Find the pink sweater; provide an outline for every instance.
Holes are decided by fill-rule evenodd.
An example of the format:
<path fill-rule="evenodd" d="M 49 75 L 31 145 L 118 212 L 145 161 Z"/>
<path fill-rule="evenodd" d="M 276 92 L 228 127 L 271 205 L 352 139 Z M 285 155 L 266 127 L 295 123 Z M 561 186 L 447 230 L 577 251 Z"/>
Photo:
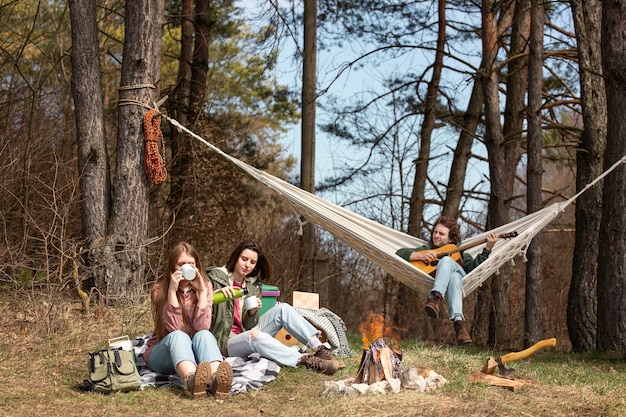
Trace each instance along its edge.
<path fill-rule="evenodd" d="M 162 317 L 165 334 L 178 330 L 183 330 L 192 338 L 199 330 L 209 330 L 211 325 L 212 315 L 212 306 L 211 302 L 206 308 L 197 308 L 197 302 L 196 293 L 193 289 L 185 293 L 179 290 L 180 307 L 173 307 L 170 303 L 166 301 L 162 310 Z M 158 343 L 156 331 L 148 341 L 146 350 L 144 353 L 144 360 L 149 368 L 149 356 L 153 348 Z M 154 305 L 156 297 L 160 290 L 161 284 L 157 282 L 152 288 L 151 297 L 152 302 Z"/>

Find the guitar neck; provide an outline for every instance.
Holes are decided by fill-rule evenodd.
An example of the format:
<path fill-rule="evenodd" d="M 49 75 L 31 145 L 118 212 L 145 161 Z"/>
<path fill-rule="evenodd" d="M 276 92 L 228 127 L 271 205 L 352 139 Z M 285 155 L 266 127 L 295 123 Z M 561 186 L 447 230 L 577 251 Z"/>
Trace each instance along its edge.
<path fill-rule="evenodd" d="M 454 249 L 446 251 L 441 252 L 438 254 L 438 258 L 442 258 L 443 257 L 448 256 L 454 253 L 463 251 L 482 244 L 486 242 L 487 240 L 486 238 L 479 241 L 468 244 L 462 245 Z"/>
<path fill-rule="evenodd" d="M 438 258 L 441 258 L 445 256 L 448 256 L 454 253 L 463 251 L 485 243 L 489 239 L 485 238 L 478 241 L 467 244 L 462 245 L 454 249 L 446 251 L 441 252 L 438 254 Z M 516 232 L 507 233 L 498 235 L 499 238 L 510 238 L 515 237 L 519 234 Z"/>

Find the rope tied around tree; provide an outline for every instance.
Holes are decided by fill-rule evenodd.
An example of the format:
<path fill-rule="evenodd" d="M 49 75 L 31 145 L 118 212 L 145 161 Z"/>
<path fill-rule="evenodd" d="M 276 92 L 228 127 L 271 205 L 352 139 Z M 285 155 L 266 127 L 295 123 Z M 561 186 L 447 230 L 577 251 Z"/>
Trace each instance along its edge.
<path fill-rule="evenodd" d="M 167 175 L 165 160 L 165 142 L 160 128 L 161 116 L 158 110 L 151 109 L 145 113 L 143 118 L 145 146 L 144 165 L 145 171 L 148 178 L 151 183 L 156 185 L 161 183 L 166 179 Z M 159 153 L 159 141 L 163 154 Z"/>

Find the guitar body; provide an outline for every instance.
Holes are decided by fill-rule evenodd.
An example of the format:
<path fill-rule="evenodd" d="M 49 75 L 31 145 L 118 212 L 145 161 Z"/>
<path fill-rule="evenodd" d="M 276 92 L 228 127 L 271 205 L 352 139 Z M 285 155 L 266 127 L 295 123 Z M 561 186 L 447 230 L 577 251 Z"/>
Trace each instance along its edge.
<path fill-rule="evenodd" d="M 436 248 L 417 252 L 419 253 L 426 252 L 433 250 L 438 253 L 436 260 L 428 263 L 421 261 L 410 261 L 410 263 L 425 273 L 434 277 L 439 259 L 443 258 L 445 256 L 449 256 L 463 267 L 463 264 L 461 255 L 462 251 L 481 244 L 487 241 L 487 238 L 467 245 L 457 246 L 452 243 Z M 498 235 L 499 238 L 507 239 L 516 237 L 519 234 L 516 232 L 507 233 Z"/>
<path fill-rule="evenodd" d="M 459 248 L 454 244 L 448 244 L 437 248 L 421 251 L 418 253 L 428 252 L 432 250 L 438 252 L 438 259 L 431 262 L 417 261 L 410 261 L 411 264 L 415 266 L 423 272 L 434 277 L 437 268 L 438 260 L 445 256 L 449 256 L 460 265 L 462 266 L 461 252 L 457 250 Z"/>

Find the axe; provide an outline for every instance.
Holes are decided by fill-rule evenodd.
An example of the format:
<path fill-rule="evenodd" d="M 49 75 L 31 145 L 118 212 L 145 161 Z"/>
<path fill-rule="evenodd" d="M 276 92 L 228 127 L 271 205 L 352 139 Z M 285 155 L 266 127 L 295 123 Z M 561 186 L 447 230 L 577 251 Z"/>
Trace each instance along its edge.
<path fill-rule="evenodd" d="M 504 376 L 510 375 L 514 370 L 505 368 L 504 365 L 506 363 L 524 359 L 530 356 L 540 349 L 556 346 L 556 338 L 543 340 L 524 350 L 517 352 L 509 353 L 503 356 L 490 357 L 485 364 L 481 372 L 487 374 L 493 374 L 496 368 L 500 368 L 500 373 Z"/>

